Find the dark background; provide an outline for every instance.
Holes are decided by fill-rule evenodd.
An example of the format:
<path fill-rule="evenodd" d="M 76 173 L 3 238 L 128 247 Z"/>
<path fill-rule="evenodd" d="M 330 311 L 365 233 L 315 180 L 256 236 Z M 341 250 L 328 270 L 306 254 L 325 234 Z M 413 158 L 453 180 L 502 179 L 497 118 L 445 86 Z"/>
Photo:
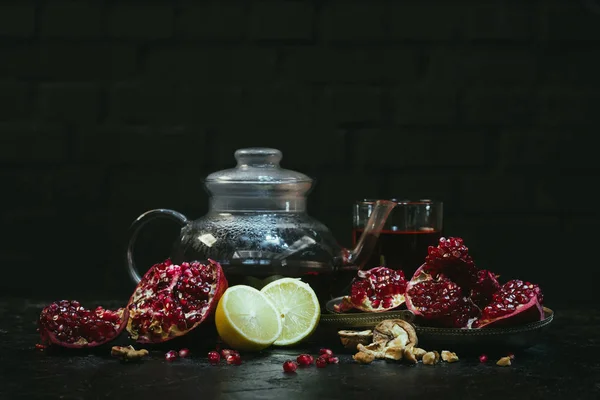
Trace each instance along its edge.
<path fill-rule="evenodd" d="M 541 283 L 549 306 L 589 300 L 596 285 L 598 215 L 595 193 L 599 172 L 596 139 L 600 117 L 600 3 L 592 0 L 478 1 L 186 1 L 17 1 L 0 3 L 0 145 L 2 294 L 42 295 L 57 298 L 94 294 L 126 300 L 133 287 L 125 270 L 124 257 L 130 223 L 142 212 L 157 207 L 173 208 L 194 219 L 207 212 L 207 196 L 201 181 L 208 173 L 234 165 L 233 151 L 244 146 L 270 146 L 284 151 L 283 166 L 309 174 L 318 180 L 309 202 L 309 213 L 328 225 L 343 244 L 350 244 L 352 202 L 363 197 L 439 198 L 445 202 L 445 234 L 463 237 L 478 265 L 501 273 L 503 280 L 516 277 Z M 167 255 L 176 227 L 155 225 L 153 239 L 140 247 L 147 259 L 158 260 Z"/>

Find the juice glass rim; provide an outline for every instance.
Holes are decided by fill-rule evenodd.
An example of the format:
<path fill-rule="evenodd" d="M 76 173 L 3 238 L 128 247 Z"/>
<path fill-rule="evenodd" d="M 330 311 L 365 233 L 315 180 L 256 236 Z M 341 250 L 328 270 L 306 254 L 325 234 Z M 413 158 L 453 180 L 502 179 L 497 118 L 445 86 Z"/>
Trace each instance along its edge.
<path fill-rule="evenodd" d="M 427 204 L 438 205 L 443 204 L 443 202 L 438 200 L 432 199 L 427 199 L 411 200 L 407 199 L 399 200 L 395 198 L 387 199 L 397 204 L 406 205 L 423 205 Z M 376 199 L 367 198 L 360 200 L 356 201 L 356 204 L 366 205 L 373 204 L 377 201 L 382 199 Z"/>

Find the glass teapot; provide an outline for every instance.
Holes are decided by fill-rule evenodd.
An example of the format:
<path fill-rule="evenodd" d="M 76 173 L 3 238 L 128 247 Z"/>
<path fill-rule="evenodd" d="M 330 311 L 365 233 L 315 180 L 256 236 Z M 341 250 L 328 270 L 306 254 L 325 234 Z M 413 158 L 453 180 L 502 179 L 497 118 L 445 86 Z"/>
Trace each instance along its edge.
<path fill-rule="evenodd" d="M 210 196 L 208 213 L 193 222 L 177 211 L 166 209 L 157 209 L 148 211 L 138 217 L 131 225 L 131 234 L 127 250 L 128 267 L 131 278 L 137 283 L 140 279 L 133 256 L 135 242 L 139 231 L 146 223 L 155 218 L 166 217 L 181 225 L 180 235 L 170 256 L 174 263 L 196 260 L 204 261 L 210 258 L 221 263 L 230 286 L 237 284 L 248 284 L 258 288 L 271 281 L 283 277 L 298 277 L 309 283 L 322 301 L 328 300 L 350 282 L 356 270 L 360 269 L 368 259 L 385 221 L 396 203 L 384 200 L 378 201 L 374 207 L 363 234 L 353 249 L 346 249 L 340 246 L 326 226 L 308 215 L 306 209 L 306 198 L 314 182 L 311 178 L 301 173 L 280 168 L 282 154 L 278 149 L 264 148 L 246 148 L 235 151 L 237 167 L 212 173 L 204 181 Z"/>

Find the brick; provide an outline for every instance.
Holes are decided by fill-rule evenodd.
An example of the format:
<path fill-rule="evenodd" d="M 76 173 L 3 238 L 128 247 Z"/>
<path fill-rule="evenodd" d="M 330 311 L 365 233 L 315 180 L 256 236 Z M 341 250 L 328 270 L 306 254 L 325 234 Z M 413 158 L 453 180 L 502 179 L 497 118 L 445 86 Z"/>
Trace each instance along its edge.
<path fill-rule="evenodd" d="M 540 82 L 550 85 L 564 85 L 575 84 L 580 85 L 599 84 L 600 82 L 600 54 L 600 49 L 594 48 L 583 49 L 569 46 L 554 46 L 548 48 L 540 57 L 540 64 L 544 66 L 540 73 Z"/>
<path fill-rule="evenodd" d="M 228 47 L 169 46 L 153 48 L 148 52 L 145 69 L 147 77 L 169 81 L 179 81 L 186 84 L 192 84 L 202 82 L 210 83 L 221 82 L 252 82 L 270 80 L 275 71 L 277 56 L 274 49 L 254 47 L 242 47 L 238 46 Z"/>
<path fill-rule="evenodd" d="M 451 124 L 456 123 L 458 114 L 458 96 L 455 90 L 436 87 L 432 88 L 424 86 L 407 85 L 392 92 L 393 104 L 393 121 L 398 124 L 419 125 Z"/>
<path fill-rule="evenodd" d="M 43 119 L 52 121 L 65 122 L 96 122 L 99 116 L 100 89 L 97 84 L 89 83 L 49 83 L 39 85 L 37 101 L 39 112 Z"/>
<path fill-rule="evenodd" d="M 598 106 L 600 103 L 600 94 L 596 90 L 585 88 L 562 87 L 544 88 L 539 95 L 540 107 L 539 123 L 546 126 L 577 124 L 596 124 L 600 123 L 600 115 L 598 112 Z"/>
<path fill-rule="evenodd" d="M 74 81 L 96 78 L 119 78 L 126 77 L 133 73 L 136 67 L 136 50 L 132 46 L 117 44 L 99 44 L 101 43 L 73 44 L 17 45 L 0 47 L 0 59 L 10 60 L 10 63 L 0 63 L 0 74 L 20 79 L 42 79 Z"/>
<path fill-rule="evenodd" d="M 437 167 L 451 168 L 456 167 L 480 167 L 484 165 L 486 157 L 485 146 L 485 138 L 480 134 L 462 131 L 442 131 L 435 129 L 435 133 L 425 130 L 393 128 L 394 129 L 376 129 L 360 131 L 356 133 L 354 140 L 355 164 L 362 167 L 391 168 L 426 167 L 430 168 Z"/>
<path fill-rule="evenodd" d="M 496 89 L 488 88 L 479 88 L 466 91 L 461 103 L 464 122 L 468 124 L 519 125 L 527 124 L 535 119 L 535 97 L 527 90 L 516 88 Z"/>
<path fill-rule="evenodd" d="M 39 20 L 40 26 L 40 32 L 42 36 L 51 37 L 59 37 L 72 39 L 81 38 L 90 38 L 101 37 L 104 32 L 104 6 L 102 2 L 82 1 L 54 1 L 41 8 Z"/>
<path fill-rule="evenodd" d="M 0 38 L 4 36 L 9 37 L 30 37 L 34 35 L 35 29 L 35 6 L 33 2 L 22 0 L 24 1 L 3 2 L 0 6 Z"/>
<path fill-rule="evenodd" d="M 204 131 L 196 127 L 170 126 L 127 126 L 112 124 L 108 124 L 91 129 L 87 129 L 76 136 L 74 146 L 77 160 L 81 162 L 85 161 L 98 163 L 115 164 L 130 164 L 134 163 L 152 165 L 158 162 L 162 165 L 195 165 L 202 164 L 206 150 L 204 145 L 205 141 Z"/>
<path fill-rule="evenodd" d="M 509 40 L 520 40 L 524 41 L 532 38 L 534 33 L 535 19 L 536 11 L 534 2 L 505 1 L 501 2 L 473 2 L 469 7 L 465 16 L 465 35 L 467 39 L 476 40 L 502 39 Z"/>
<path fill-rule="evenodd" d="M 108 22 L 108 31 L 111 36 L 120 38 L 137 39 L 148 39 L 167 38 L 173 36 L 174 20 L 174 11 L 171 5 L 165 4 L 134 3 L 134 4 L 115 4 L 110 11 Z"/>
<path fill-rule="evenodd" d="M 327 42 L 342 42 L 362 40 L 380 40 L 385 39 L 387 35 L 385 23 L 385 17 L 387 10 L 384 3 L 372 2 L 365 3 L 365 2 L 331 1 L 325 3 L 320 13 L 318 27 L 321 39 Z"/>
<path fill-rule="evenodd" d="M 535 187 L 532 183 L 532 178 L 522 173 L 518 175 L 482 176 L 467 176 L 460 180 L 460 205 L 462 212 L 479 214 L 484 213 L 522 213 L 527 212 L 534 213 L 540 208 L 536 198 Z"/>
<path fill-rule="evenodd" d="M 573 2 L 558 0 L 550 0 L 543 3 L 542 7 L 547 15 L 547 32 L 544 38 L 553 41 L 596 41 L 600 40 L 600 29 L 598 29 L 598 20 L 600 13 L 600 7 L 596 1 L 589 1 Z"/>
<path fill-rule="evenodd" d="M 326 88 L 319 102 L 320 106 L 318 108 L 319 112 L 327 114 L 337 123 L 359 123 L 381 124 L 383 118 L 382 111 L 382 91 L 380 88 L 366 85 L 337 85 Z"/>
<path fill-rule="evenodd" d="M 559 130 L 540 127 L 533 129 L 508 129 L 502 132 L 499 140 L 496 146 L 498 157 L 501 163 L 501 167 L 516 171 L 520 171 L 526 168 L 546 168 L 557 160 L 561 147 L 561 134 Z"/>
<path fill-rule="evenodd" d="M 478 46 L 439 46 L 433 48 L 429 54 L 425 80 L 432 84 L 450 86 L 505 85 L 511 84 L 530 85 L 537 77 L 537 60 L 534 54 L 527 49 L 498 47 L 492 48 L 482 48 Z"/>
<path fill-rule="evenodd" d="M 137 124 L 142 124 L 151 122 L 162 123 L 177 123 L 177 109 L 173 106 L 176 90 L 175 86 L 167 83 L 149 81 L 147 82 L 128 82 L 118 83 L 114 85 L 109 89 L 108 100 L 108 113 L 110 121 Z"/>
<path fill-rule="evenodd" d="M 274 1 L 259 1 L 254 3 L 251 11 L 250 32 L 252 38 L 270 40 L 308 40 L 312 38 L 313 26 L 313 15 L 314 11 L 312 5 L 307 2 L 283 1 Z"/>
<path fill-rule="evenodd" d="M 64 161 L 67 157 L 67 132 L 60 125 L 29 123 L 0 123 L 0 160 L 4 162 L 15 162 L 19 163 L 30 162 L 43 162 Z"/>
<path fill-rule="evenodd" d="M 296 125 L 305 127 L 314 126 L 315 114 L 318 107 L 311 87 L 291 84 L 267 84 L 265 85 L 251 85 L 245 88 L 246 93 L 243 104 L 237 109 L 232 109 L 225 104 L 221 104 L 225 113 L 236 115 L 250 126 L 258 126 L 265 127 L 269 126 L 284 127 Z"/>
<path fill-rule="evenodd" d="M 390 33 L 393 38 L 415 40 L 427 40 L 446 41 L 456 39 L 462 37 L 462 32 L 465 22 L 465 16 L 470 8 L 463 2 L 454 2 L 450 3 L 441 0 L 424 2 L 418 1 L 411 1 L 393 2 L 389 11 Z"/>
<path fill-rule="evenodd" d="M 350 48 L 305 46 L 288 49 L 283 64 L 284 72 L 292 79 L 320 83 L 366 83 L 371 82 L 376 83 L 384 81 L 399 82 L 409 82 L 414 80 L 416 76 L 416 57 L 413 50 L 404 47 L 392 48 L 382 48 L 357 46 Z"/>
<path fill-rule="evenodd" d="M 240 40 L 246 35 L 248 22 L 243 2 L 236 2 L 220 3 L 210 2 L 198 4 L 195 2 L 192 4 L 187 4 L 183 5 L 175 17 L 175 24 L 176 34 L 182 37 L 189 37 L 201 39 L 219 39 Z"/>
<path fill-rule="evenodd" d="M 30 111 L 29 101 L 31 96 L 32 89 L 29 84 L 20 82 L 4 82 L 0 81 L 0 120 L 20 119 L 28 115 Z"/>
<path fill-rule="evenodd" d="M 281 127 L 248 126 L 245 121 L 233 120 L 227 124 L 223 124 L 215 128 L 211 136 L 214 146 L 212 154 L 213 162 L 217 168 L 230 168 L 235 166 L 234 151 L 240 148 L 249 147 L 269 147 L 276 148 L 282 151 L 283 157 L 281 164 L 283 168 L 295 170 L 308 174 L 310 169 L 325 168 L 338 165 L 343 161 L 344 153 L 344 147 L 343 136 L 334 128 L 322 125 L 311 127 L 288 125 Z M 235 141 L 230 138 L 236 137 Z"/>

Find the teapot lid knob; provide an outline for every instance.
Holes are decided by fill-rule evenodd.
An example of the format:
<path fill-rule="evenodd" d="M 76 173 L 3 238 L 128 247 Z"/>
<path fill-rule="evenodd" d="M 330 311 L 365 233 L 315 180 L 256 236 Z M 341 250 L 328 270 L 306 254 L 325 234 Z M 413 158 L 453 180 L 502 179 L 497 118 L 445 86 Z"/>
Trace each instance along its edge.
<path fill-rule="evenodd" d="M 238 166 L 268 166 L 270 165 L 277 166 L 282 158 L 282 153 L 279 149 L 254 147 L 252 148 L 237 149 L 234 154 Z"/>

